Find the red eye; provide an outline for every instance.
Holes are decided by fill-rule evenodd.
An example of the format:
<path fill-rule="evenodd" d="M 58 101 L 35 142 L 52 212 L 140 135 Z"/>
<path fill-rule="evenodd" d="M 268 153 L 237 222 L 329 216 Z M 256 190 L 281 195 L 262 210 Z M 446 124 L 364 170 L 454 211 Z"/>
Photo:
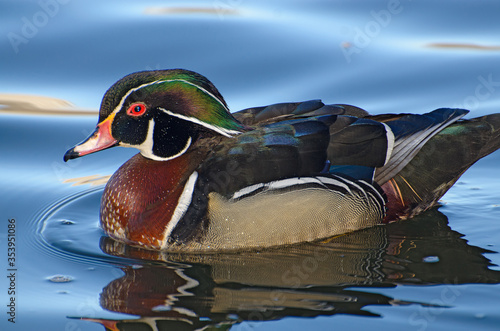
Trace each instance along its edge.
<path fill-rule="evenodd" d="M 128 107 L 127 114 L 133 116 L 139 116 L 143 115 L 146 111 L 146 107 L 144 104 L 140 103 L 135 103 Z"/>

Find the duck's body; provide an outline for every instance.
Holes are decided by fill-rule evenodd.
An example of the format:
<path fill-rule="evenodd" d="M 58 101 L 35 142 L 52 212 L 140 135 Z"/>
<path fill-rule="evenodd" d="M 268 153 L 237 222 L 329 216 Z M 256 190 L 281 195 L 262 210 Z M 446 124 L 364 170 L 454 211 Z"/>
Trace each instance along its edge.
<path fill-rule="evenodd" d="M 240 180 L 239 165 L 234 163 L 234 172 L 213 172 L 202 164 L 195 170 L 186 164 L 190 154 L 174 159 L 191 170 L 188 177 L 163 165 L 161 161 L 152 161 L 138 154 L 120 168 L 110 180 L 102 198 L 101 213 L 103 229 L 116 239 L 131 243 L 139 242 L 147 247 L 173 250 L 223 250 L 274 246 L 314 240 L 354 231 L 381 223 L 385 211 L 382 193 L 369 183 L 345 179 L 338 176 L 322 174 L 300 177 L 291 177 L 255 185 L 245 186 L 235 191 L 243 183 L 233 183 Z M 146 176 L 151 180 L 145 183 L 142 176 Z"/>
<path fill-rule="evenodd" d="M 456 109 L 440 109 L 424 115 L 393 115 L 371 116 L 359 108 L 343 105 L 326 105 L 316 100 L 300 103 L 289 103 L 249 109 L 230 114 L 222 97 L 212 84 L 202 76 L 185 70 L 166 70 L 131 74 L 119 81 L 106 94 L 103 100 L 98 127 L 94 135 L 67 153 L 65 159 L 77 157 L 119 144 L 138 148 L 142 152 L 129 160 L 112 176 L 105 189 L 101 203 L 101 223 L 104 230 L 115 239 L 147 248 L 186 251 L 210 251 L 267 247 L 322 239 L 410 216 L 432 206 L 473 162 L 500 147 L 500 114 L 464 122 L 459 120 L 468 111 Z"/>

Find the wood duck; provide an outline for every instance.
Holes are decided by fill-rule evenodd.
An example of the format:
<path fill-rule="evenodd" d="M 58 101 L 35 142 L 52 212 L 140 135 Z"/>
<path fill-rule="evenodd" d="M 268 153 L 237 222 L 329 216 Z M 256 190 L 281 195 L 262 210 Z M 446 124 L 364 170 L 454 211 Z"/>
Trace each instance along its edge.
<path fill-rule="evenodd" d="M 66 152 L 64 161 L 116 146 L 133 147 L 140 151 L 117 170 L 106 185 L 101 201 L 100 218 L 102 228 L 110 237 L 129 244 L 157 250 L 193 252 L 252 249 L 318 240 L 413 216 L 431 207 L 476 160 L 500 148 L 500 113 L 469 120 L 461 120 L 467 110 L 442 108 L 422 115 L 408 114 L 391 114 L 372 116 L 360 108 L 342 104 L 326 105 L 318 100 L 295 103 L 285 103 L 246 109 L 232 114 L 217 88 L 204 76 L 188 70 L 175 69 L 137 72 L 120 79 L 105 94 L 102 101 L 96 130 L 90 137 Z"/>

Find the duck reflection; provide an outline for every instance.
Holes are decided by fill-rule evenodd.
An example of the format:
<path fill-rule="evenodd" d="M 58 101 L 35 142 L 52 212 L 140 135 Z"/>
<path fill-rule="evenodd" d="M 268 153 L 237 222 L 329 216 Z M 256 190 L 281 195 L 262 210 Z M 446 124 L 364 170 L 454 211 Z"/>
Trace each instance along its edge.
<path fill-rule="evenodd" d="M 253 252 L 206 255 L 192 255 L 171 254 L 144 250 L 119 243 L 108 238 L 102 238 L 101 248 L 106 254 L 140 260 L 141 265 L 123 267 L 124 276 L 113 281 L 103 289 L 100 299 L 101 306 L 106 310 L 140 316 L 120 321 L 88 319 L 100 323 L 110 330 L 141 330 L 200 329 L 212 326 L 228 326 L 245 321 L 259 321 L 279 319 L 288 316 L 311 317 L 321 315 L 348 314 L 368 316 L 379 316 L 369 311 L 369 305 L 405 305 L 409 304 L 430 305 L 425 303 L 399 301 L 385 295 L 363 291 L 363 287 L 391 287 L 401 284 L 429 284 L 500 283 L 500 272 L 487 268 L 493 264 L 482 254 L 495 252 L 468 245 L 461 234 L 449 228 L 446 216 L 434 209 L 410 220 L 372 228 L 330 239 L 325 241 L 284 248 Z"/>

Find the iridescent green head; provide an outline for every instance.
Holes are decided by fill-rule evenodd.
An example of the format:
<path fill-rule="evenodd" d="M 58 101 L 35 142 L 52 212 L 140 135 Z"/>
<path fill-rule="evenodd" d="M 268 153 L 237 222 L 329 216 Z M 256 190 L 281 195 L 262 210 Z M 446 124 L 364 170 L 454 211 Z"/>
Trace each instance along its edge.
<path fill-rule="evenodd" d="M 87 154 L 116 145 L 138 148 L 143 156 L 156 160 L 168 160 L 183 154 L 197 139 L 202 131 L 215 135 L 234 136 L 244 131 L 244 126 L 231 115 L 223 98 L 213 84 L 203 76 L 191 71 L 179 69 L 169 70 L 146 71 L 129 74 L 111 86 L 104 96 L 101 104 L 97 128 L 93 135 L 84 142 L 66 153 L 65 160 Z"/>

